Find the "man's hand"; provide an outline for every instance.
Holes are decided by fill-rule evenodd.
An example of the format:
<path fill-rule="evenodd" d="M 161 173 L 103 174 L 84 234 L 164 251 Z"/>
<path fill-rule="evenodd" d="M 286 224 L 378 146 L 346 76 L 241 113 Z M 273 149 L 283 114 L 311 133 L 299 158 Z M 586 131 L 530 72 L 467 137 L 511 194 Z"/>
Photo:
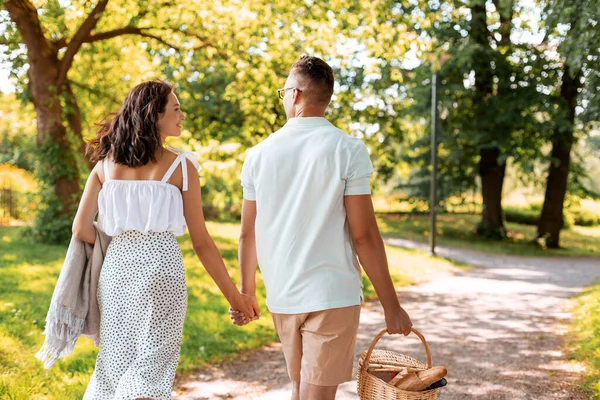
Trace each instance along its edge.
<path fill-rule="evenodd" d="M 385 317 L 387 328 L 387 332 L 390 334 L 397 334 L 401 333 L 406 336 L 411 333 L 412 323 L 410 318 L 404 309 L 401 306 L 400 309 L 394 312 L 389 312 L 385 311 Z"/>
<path fill-rule="evenodd" d="M 242 312 L 232 307 L 229 308 L 229 313 L 233 324 L 237 326 L 243 326 L 247 324 L 252 321 L 257 320 L 260 316 L 260 309 L 255 297 L 256 296 L 248 296 L 243 294 L 246 298 L 252 302 L 252 307 L 255 313 L 255 317 L 250 319 Z"/>

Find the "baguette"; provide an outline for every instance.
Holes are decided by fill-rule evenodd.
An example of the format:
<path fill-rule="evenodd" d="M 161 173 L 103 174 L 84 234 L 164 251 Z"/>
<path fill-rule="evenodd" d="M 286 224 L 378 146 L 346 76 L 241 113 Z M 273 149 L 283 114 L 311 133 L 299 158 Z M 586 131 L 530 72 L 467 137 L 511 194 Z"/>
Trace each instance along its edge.
<path fill-rule="evenodd" d="M 425 389 L 429 386 L 447 375 L 447 369 L 442 366 L 437 366 L 429 369 L 416 372 L 412 372 L 405 375 L 394 383 L 400 389 L 408 391 L 420 391 Z"/>

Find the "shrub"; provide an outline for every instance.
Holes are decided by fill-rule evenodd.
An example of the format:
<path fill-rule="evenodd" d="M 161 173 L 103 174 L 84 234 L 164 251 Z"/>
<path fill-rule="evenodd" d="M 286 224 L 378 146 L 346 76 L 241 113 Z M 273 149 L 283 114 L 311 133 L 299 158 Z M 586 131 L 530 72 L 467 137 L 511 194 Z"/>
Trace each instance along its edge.
<path fill-rule="evenodd" d="M 537 204 L 533 204 L 526 206 L 507 206 L 503 208 L 504 214 L 506 221 L 528 225 L 537 225 L 541 212 L 541 207 Z M 569 210 L 565 210 L 563 217 L 563 228 L 568 229 L 577 224 L 577 220 Z"/>
<path fill-rule="evenodd" d="M 579 207 L 568 211 L 573 216 L 575 225 L 589 227 L 596 226 L 600 225 L 600 214 L 591 210 L 586 209 L 582 207 Z"/>
<path fill-rule="evenodd" d="M 540 211 L 536 211 L 526 207 L 508 206 L 503 208 L 504 214 L 506 221 L 528 225 L 537 225 L 540 215 Z"/>

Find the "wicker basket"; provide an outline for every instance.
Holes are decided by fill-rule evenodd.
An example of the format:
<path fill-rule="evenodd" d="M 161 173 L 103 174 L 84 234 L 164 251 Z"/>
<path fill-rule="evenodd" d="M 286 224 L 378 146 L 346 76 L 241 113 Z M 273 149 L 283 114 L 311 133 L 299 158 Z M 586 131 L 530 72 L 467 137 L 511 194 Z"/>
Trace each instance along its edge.
<path fill-rule="evenodd" d="M 432 365 L 430 351 L 426 341 L 422 334 L 413 328 L 412 332 L 420 338 L 424 346 L 426 353 L 427 363 L 425 364 L 406 355 L 395 352 L 383 350 L 374 350 L 375 346 L 382 336 L 388 332 L 385 328 L 375 337 L 367 351 L 361 354 L 358 364 L 358 394 L 360 400 L 430 400 L 437 399 L 440 388 L 433 389 L 422 391 L 406 391 L 389 384 L 368 371 L 369 368 L 376 368 L 380 371 L 398 372 L 399 371 L 416 371 L 429 369 Z"/>

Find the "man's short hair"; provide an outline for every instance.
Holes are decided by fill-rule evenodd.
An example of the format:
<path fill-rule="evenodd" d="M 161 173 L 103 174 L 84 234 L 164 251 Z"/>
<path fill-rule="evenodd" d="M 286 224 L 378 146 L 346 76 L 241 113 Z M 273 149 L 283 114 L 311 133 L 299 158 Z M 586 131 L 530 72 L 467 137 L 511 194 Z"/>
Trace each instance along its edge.
<path fill-rule="evenodd" d="M 327 105 L 330 101 L 333 93 L 334 85 L 334 77 L 332 68 L 323 60 L 317 57 L 306 55 L 302 55 L 299 60 L 294 63 L 291 68 L 290 73 L 294 73 L 298 78 L 304 93 L 309 100 L 321 105 Z"/>

